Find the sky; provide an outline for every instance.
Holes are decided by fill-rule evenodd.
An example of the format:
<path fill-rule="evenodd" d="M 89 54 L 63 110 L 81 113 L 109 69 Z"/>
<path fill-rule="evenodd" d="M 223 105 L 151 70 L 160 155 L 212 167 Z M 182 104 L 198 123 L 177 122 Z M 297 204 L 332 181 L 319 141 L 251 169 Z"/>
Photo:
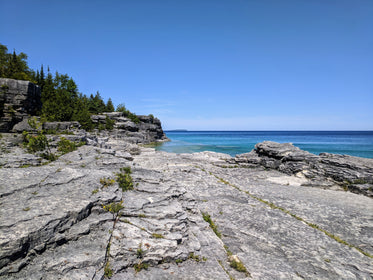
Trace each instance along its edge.
<path fill-rule="evenodd" d="M 7 46 L 9 51 L 23 52 L 27 54 L 29 66 L 34 69 L 49 66 L 52 72 L 66 73 L 75 80 L 81 93 L 88 95 L 99 91 L 105 102 L 110 96 L 115 106 L 123 102 L 127 109 L 138 114 L 152 114 L 160 119 L 164 130 L 178 129 L 199 130 L 373 130 L 373 0 L 120 0 L 90 1 L 76 0 L 53 1 L 47 0 L 0 0 L 0 43 Z"/>

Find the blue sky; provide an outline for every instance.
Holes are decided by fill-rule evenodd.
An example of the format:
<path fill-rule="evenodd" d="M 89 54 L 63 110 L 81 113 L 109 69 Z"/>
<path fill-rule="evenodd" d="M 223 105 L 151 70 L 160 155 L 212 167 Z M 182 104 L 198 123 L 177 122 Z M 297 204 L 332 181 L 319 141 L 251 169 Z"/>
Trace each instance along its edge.
<path fill-rule="evenodd" d="M 69 74 L 78 84 L 80 92 L 88 95 L 99 91 L 105 100 L 111 97 L 115 105 L 125 103 L 126 107 L 137 114 L 152 114 L 161 119 L 164 129 L 215 130 L 373 130 L 373 0 L 148 0 L 98 1 L 0 0 L 0 43 L 5 44 L 9 50 L 28 54 L 29 65 L 36 69 L 42 64 L 50 66 L 51 70 Z"/>

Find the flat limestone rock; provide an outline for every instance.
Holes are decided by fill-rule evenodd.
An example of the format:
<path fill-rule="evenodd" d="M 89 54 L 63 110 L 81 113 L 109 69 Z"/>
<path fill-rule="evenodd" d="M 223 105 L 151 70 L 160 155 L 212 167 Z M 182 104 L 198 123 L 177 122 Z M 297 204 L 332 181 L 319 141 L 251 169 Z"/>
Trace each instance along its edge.
<path fill-rule="evenodd" d="M 222 154 L 207 152 L 192 154 L 176 154 L 159 152 L 108 137 L 106 147 L 84 146 L 46 165 L 26 168 L 6 167 L 0 169 L 0 279 L 103 279 L 109 276 L 113 279 L 371 279 L 373 275 L 372 263 L 373 253 L 373 202 L 370 197 L 340 190 L 317 188 L 308 185 L 312 180 L 301 174 L 286 173 L 279 169 L 265 169 L 261 161 L 263 157 L 254 152 L 235 158 Z M 100 182 L 115 178 L 122 167 L 130 167 L 134 190 L 123 192 L 117 182 L 106 185 Z M 302 151 L 287 147 L 272 157 L 274 166 L 285 157 L 291 162 L 301 162 L 300 157 L 290 156 L 295 152 L 298 156 Z M 115 213 L 107 212 L 109 205 L 122 205 L 122 209 Z M 336 160 L 331 155 L 322 159 Z M 308 158 L 320 158 L 312 155 Z"/>

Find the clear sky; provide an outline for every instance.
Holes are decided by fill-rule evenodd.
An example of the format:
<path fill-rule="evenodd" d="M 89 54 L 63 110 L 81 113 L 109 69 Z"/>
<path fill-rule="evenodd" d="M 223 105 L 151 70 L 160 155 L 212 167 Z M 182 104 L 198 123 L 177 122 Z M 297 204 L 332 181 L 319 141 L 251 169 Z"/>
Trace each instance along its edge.
<path fill-rule="evenodd" d="M 74 0 L 55 1 L 47 0 L 0 0 L 0 43 L 6 45 L 10 51 L 23 52 L 29 56 L 29 64 L 33 69 L 49 65 L 53 72 L 67 73 L 77 82 L 80 92 L 88 95 L 99 91 L 104 100 L 111 97 L 115 105 L 123 102 L 129 110 L 138 114 L 152 114 L 161 119 L 164 129 L 215 130 L 373 130 L 373 0 L 124 0 L 120 1 Z"/>

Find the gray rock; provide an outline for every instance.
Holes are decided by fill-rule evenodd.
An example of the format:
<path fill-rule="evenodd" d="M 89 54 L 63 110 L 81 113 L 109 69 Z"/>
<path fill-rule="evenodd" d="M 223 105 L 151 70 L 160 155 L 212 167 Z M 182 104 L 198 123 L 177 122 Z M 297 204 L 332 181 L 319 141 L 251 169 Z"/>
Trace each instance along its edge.
<path fill-rule="evenodd" d="M 373 245 L 372 237 L 373 223 L 372 218 L 373 204 L 371 198 L 349 192 L 309 187 L 303 184 L 311 179 L 270 169 L 266 171 L 260 163 L 263 157 L 254 152 L 234 159 L 227 155 L 210 152 L 191 154 L 172 154 L 141 147 L 121 140 L 100 135 L 91 141 L 105 143 L 109 148 L 85 145 L 49 164 L 37 167 L 0 169 L 0 279 L 103 279 L 106 272 L 113 271 L 112 279 L 346 279 L 370 279 L 373 275 L 372 265 Z M 134 190 L 123 192 L 116 182 L 112 185 L 104 182 L 115 178 L 122 167 L 131 167 Z M 105 210 L 109 203 L 118 203 L 123 206 L 118 215 Z M 237 271 L 230 264 L 240 261 L 247 271 Z M 281 154 L 289 158 L 288 147 Z M 95 138 L 87 133 L 87 139 Z"/>
<path fill-rule="evenodd" d="M 28 81 L 24 81 L 4 78 L 0 78 L 0 132 L 9 132 L 13 127 L 13 126 L 21 121 L 26 117 L 31 115 L 35 115 L 37 111 L 41 110 L 41 97 L 40 88 L 32 83 Z"/>
<path fill-rule="evenodd" d="M 267 168 L 275 169 L 287 174 L 293 175 L 303 176 L 311 180 L 306 183 L 311 186 L 328 187 L 335 187 L 338 185 L 342 188 L 356 193 L 360 193 L 368 196 L 373 197 L 373 159 L 367 159 L 344 155 L 339 155 L 323 153 L 318 156 L 301 150 L 291 144 L 287 143 L 282 144 L 268 141 L 257 144 L 252 152 L 244 154 L 238 155 L 230 162 L 235 162 L 239 164 L 259 164 Z"/>
<path fill-rule="evenodd" d="M 47 122 L 43 123 L 43 129 L 47 130 L 58 131 L 69 131 L 73 130 L 80 129 L 81 126 L 80 126 L 79 122 L 73 121 L 75 122 Z"/>
<path fill-rule="evenodd" d="M 21 132 L 26 131 L 31 132 L 35 130 L 28 124 L 28 122 L 29 118 L 26 117 L 21 121 L 14 125 L 11 131 L 14 132 L 19 133 L 23 133 Z"/>

